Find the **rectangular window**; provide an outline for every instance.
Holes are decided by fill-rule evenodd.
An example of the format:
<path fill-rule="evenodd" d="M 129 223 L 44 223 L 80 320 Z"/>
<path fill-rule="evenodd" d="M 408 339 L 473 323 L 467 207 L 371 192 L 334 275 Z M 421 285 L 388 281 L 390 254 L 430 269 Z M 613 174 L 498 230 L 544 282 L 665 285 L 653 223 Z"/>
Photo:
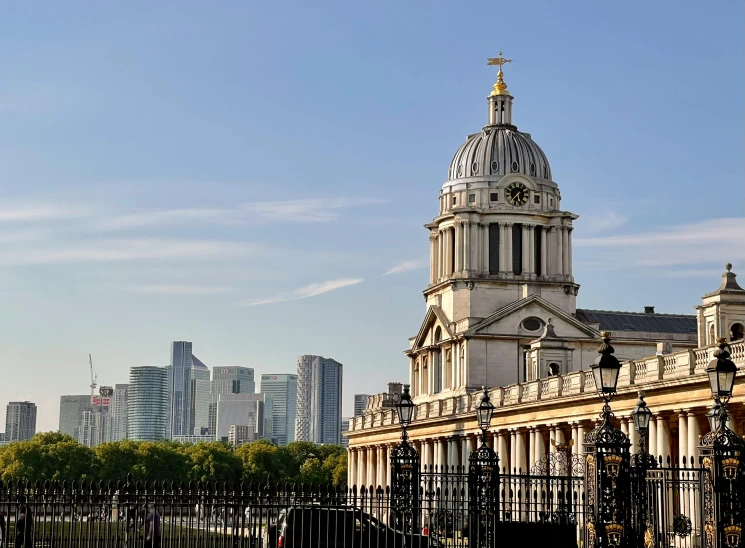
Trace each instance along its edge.
<path fill-rule="evenodd" d="M 552 209 L 554 205 L 553 198 L 550 198 L 550 206 Z"/>
<path fill-rule="evenodd" d="M 513 270 L 513 274 L 518 275 L 522 274 L 522 224 L 514 224 L 512 228 L 512 248 Z"/>
<path fill-rule="evenodd" d="M 543 267 L 541 257 L 541 246 L 543 235 L 543 231 L 541 226 L 536 226 L 534 229 L 534 235 L 535 247 L 533 251 L 535 259 L 535 272 L 539 275 L 543 275 Z"/>
<path fill-rule="evenodd" d="M 457 202 L 457 198 L 458 197 L 454 196 L 452 198 L 452 203 L 454 206 Z"/>
<path fill-rule="evenodd" d="M 497 202 L 498 200 L 498 193 L 496 192 L 492 192 L 494 193 L 490 193 L 490 201 Z"/>
<path fill-rule="evenodd" d="M 488 248 L 489 274 L 497 274 L 499 270 L 499 225 L 498 223 L 490 223 L 488 230 Z"/>
<path fill-rule="evenodd" d="M 476 195 L 474 194 L 469 194 L 468 201 L 470 203 L 475 203 L 476 199 Z"/>
<path fill-rule="evenodd" d="M 535 204 L 539 204 L 540 202 L 540 195 L 536 194 L 534 196 L 534 202 Z"/>

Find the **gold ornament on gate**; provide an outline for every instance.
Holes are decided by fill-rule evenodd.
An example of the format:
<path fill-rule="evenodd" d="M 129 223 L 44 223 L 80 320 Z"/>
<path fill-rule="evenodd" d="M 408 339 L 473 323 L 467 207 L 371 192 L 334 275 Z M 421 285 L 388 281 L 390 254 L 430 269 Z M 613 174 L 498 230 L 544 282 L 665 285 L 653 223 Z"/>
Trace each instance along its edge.
<path fill-rule="evenodd" d="M 608 455 L 604 457 L 605 466 L 608 476 L 612 479 L 617 479 L 620 471 L 621 463 L 623 462 L 623 458 L 619 455 L 612 454 L 614 455 Z"/>
<path fill-rule="evenodd" d="M 620 546 L 623 534 L 623 526 L 615 522 L 608 524 L 605 528 L 609 546 Z"/>
<path fill-rule="evenodd" d="M 724 533 L 726 544 L 728 548 L 736 548 L 740 546 L 740 540 L 742 533 L 742 528 L 738 525 L 732 524 L 724 527 Z"/>
<path fill-rule="evenodd" d="M 730 458 L 723 459 L 722 463 L 723 475 L 727 480 L 732 481 L 736 479 L 740 463 L 739 459 L 732 457 L 728 457 Z"/>

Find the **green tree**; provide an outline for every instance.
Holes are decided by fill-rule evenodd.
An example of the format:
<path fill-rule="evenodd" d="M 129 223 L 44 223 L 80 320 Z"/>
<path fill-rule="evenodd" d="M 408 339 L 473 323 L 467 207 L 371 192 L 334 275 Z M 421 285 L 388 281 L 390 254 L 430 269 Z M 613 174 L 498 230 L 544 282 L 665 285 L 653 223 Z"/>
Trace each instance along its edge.
<path fill-rule="evenodd" d="M 243 469 L 242 482 L 266 482 L 269 477 L 276 482 L 286 481 L 289 477 L 288 473 L 291 463 L 291 457 L 285 448 L 280 448 L 265 440 L 261 440 L 245 444 L 237 448 L 235 453 L 242 463 Z"/>
<path fill-rule="evenodd" d="M 187 480 L 197 482 L 238 482 L 241 478 L 243 467 L 241 459 L 231 448 L 220 442 L 212 442 L 208 443 L 188 444 L 182 447 L 182 451 L 186 457 L 188 469 Z"/>
<path fill-rule="evenodd" d="M 136 449 L 137 461 L 132 470 L 133 479 L 140 481 L 179 482 L 186 480 L 188 469 L 187 460 L 184 454 L 180 449 L 180 443 L 165 442 L 141 442 Z"/>
<path fill-rule="evenodd" d="M 96 478 L 103 481 L 126 481 L 128 474 L 131 474 L 138 463 L 138 450 L 140 442 L 126 440 L 101 444 L 93 449 L 96 465 Z"/>
<path fill-rule="evenodd" d="M 327 468 L 324 467 L 319 459 L 315 457 L 311 457 L 304 462 L 301 466 L 298 482 L 303 484 L 322 485 L 327 485 L 331 483 L 331 471 Z"/>

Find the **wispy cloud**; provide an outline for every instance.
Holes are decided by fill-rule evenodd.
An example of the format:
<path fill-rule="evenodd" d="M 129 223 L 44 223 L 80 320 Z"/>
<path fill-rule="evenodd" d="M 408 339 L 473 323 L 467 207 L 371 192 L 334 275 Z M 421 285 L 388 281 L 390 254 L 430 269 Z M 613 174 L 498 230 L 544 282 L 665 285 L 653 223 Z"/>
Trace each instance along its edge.
<path fill-rule="evenodd" d="M 239 307 L 247 307 L 303 299 L 319 295 L 343 288 L 361 283 L 363 278 L 344 278 L 316 283 L 305 286 L 289 292 L 281 293 L 272 297 L 249 300 L 238 304 Z"/>
<path fill-rule="evenodd" d="M 602 215 L 592 214 L 582 214 L 582 222 L 577 228 L 584 233 L 590 233 L 601 232 L 615 229 L 623 225 L 628 221 L 628 217 L 613 210 L 607 210 Z"/>
<path fill-rule="evenodd" d="M 177 284 L 153 284 L 131 287 L 133 291 L 150 294 L 173 295 L 203 295 L 222 294 L 232 292 L 233 288 L 223 287 L 204 286 Z"/>
<path fill-rule="evenodd" d="M 52 264 L 84 262 L 107 262 L 141 260 L 184 260 L 246 257 L 264 252 L 260 246 L 237 242 L 201 240 L 182 240 L 148 238 L 144 239 L 113 239 L 57 245 L 52 247 L 38 247 L 22 246 L 0 250 L 0 265 L 19 265 Z"/>
<path fill-rule="evenodd" d="M 396 265 L 388 269 L 383 275 L 386 276 L 394 274 L 398 274 L 422 268 L 427 265 L 424 260 L 412 260 L 410 261 L 406 261 Z"/>
<path fill-rule="evenodd" d="M 599 262 L 616 264 L 618 268 L 627 268 L 631 266 L 642 266 L 653 267 L 702 264 L 737 260 L 742 248 L 742 236 L 745 232 L 745 217 L 715 219 L 665 227 L 655 232 L 587 238 L 575 238 L 574 243 L 577 248 L 591 248 L 587 251 Z"/>
<path fill-rule="evenodd" d="M 7 206 L 0 208 L 0 223 L 39 222 L 57 221 L 74 219 L 84 217 L 91 213 L 91 208 L 87 206 L 73 205 L 60 206 L 50 205 L 27 205 Z"/>

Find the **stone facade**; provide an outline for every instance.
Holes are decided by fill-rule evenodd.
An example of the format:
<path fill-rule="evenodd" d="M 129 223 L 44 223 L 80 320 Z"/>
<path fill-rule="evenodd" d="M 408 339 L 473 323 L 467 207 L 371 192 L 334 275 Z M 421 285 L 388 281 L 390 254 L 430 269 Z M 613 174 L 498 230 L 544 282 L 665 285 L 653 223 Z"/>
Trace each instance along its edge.
<path fill-rule="evenodd" d="M 427 226 L 430 242 L 430 272 L 424 320 L 405 353 L 409 358 L 409 380 L 417 414 L 409 432 L 424 465 L 464 465 L 476 444 L 475 406 L 482 386 L 492 387 L 490 396 L 496 407 L 490 439 L 504 468 L 527 471 L 555 444 L 574 439 L 574 451 L 580 448 L 601 407 L 589 368 L 596 356 L 601 330 L 612 330 L 616 356 L 624 363 L 613 408 L 623 430 L 636 442 L 630 416 L 640 388 L 646 392 L 646 402 L 656 415 L 650 428 L 650 452 L 666 458 L 696 458 L 700 435 L 709 429 L 705 416 L 712 402 L 704 369 L 712 358 L 716 336 L 731 340 L 732 359 L 741 367 L 744 363 L 745 295 L 729 265 L 718 290 L 704 296 L 696 316 L 659 314 L 650 306 L 642 313 L 576 309 L 579 287 L 572 274 L 572 231 L 577 215 L 559 209 L 561 195 L 544 154 L 529 135 L 518 131 L 512 123 L 512 98 L 504 87 L 488 97 L 489 119 L 481 133 L 470 135 L 452 159 L 448 179 L 440 191 L 438 215 Z M 349 433 L 349 483 L 385 485 L 389 480 L 388 456 L 400 437 L 395 410 L 390 404 L 392 393 L 370 397 L 365 414 L 352 419 Z M 739 378 L 731 407 L 734 429 L 742 431 L 745 415 L 743 382 Z"/>

